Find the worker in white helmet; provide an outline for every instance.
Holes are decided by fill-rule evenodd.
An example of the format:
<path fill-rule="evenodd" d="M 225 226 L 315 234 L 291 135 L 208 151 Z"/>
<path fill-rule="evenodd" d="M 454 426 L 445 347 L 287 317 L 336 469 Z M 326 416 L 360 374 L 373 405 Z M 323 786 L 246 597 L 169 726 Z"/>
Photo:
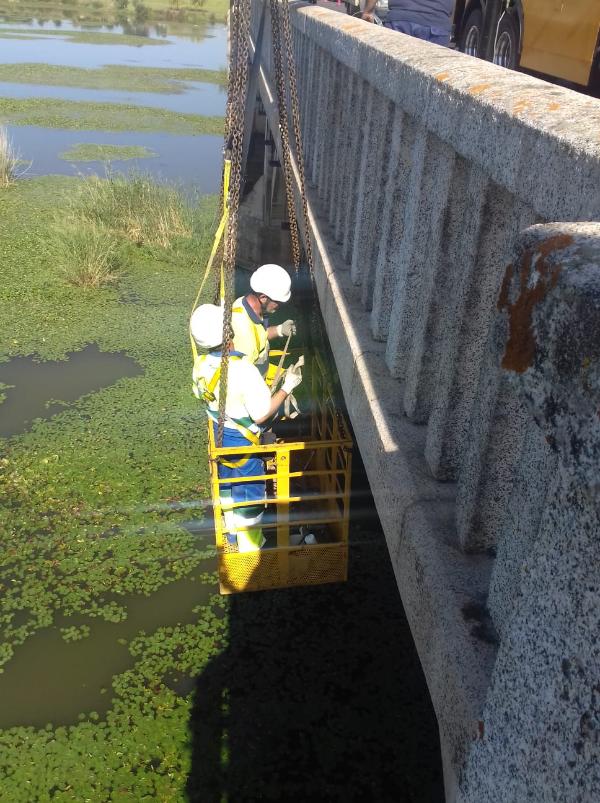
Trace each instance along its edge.
<path fill-rule="evenodd" d="M 291 280 L 289 274 L 281 266 L 274 264 L 264 264 L 254 271 L 250 278 L 251 292 L 233 302 L 232 313 L 232 324 L 235 348 L 249 358 L 256 366 L 269 384 L 276 370 L 275 366 L 269 366 L 269 341 L 278 337 L 286 337 L 297 334 L 294 320 L 290 319 L 276 326 L 269 324 L 269 317 L 277 311 L 280 305 L 289 301 L 291 294 Z"/>
<path fill-rule="evenodd" d="M 272 395 L 266 383 L 256 366 L 242 353 L 234 349 L 231 342 L 228 367 L 223 446 L 236 446 L 256 445 L 259 441 L 262 424 L 271 418 L 302 380 L 301 367 L 293 366 L 285 371 L 281 388 Z M 209 351 L 197 357 L 193 369 L 194 393 L 207 402 L 207 414 L 217 428 L 219 404 L 219 384 L 223 319 L 223 308 L 206 303 L 195 310 L 190 320 L 190 331 L 198 346 Z M 266 490 L 265 481 L 259 480 L 255 482 L 234 483 L 221 485 L 221 499 L 228 536 L 231 542 L 236 542 L 240 553 L 260 549 L 265 542 L 260 523 L 264 514 Z M 259 457 L 249 456 L 246 460 L 231 462 L 219 461 L 219 478 L 249 477 L 264 475 L 264 463 Z M 231 509 L 231 503 L 249 503 L 243 507 Z"/>

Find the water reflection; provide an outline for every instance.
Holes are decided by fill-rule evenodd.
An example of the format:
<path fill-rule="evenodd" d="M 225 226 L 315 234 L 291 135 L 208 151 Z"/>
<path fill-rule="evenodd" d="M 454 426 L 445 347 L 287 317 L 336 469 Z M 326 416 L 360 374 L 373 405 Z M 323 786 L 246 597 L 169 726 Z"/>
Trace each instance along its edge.
<path fill-rule="evenodd" d="M 92 44 L 73 41 L 68 37 L 62 37 L 58 29 L 55 36 L 43 36 L 31 29 L 31 39 L 17 39 L 5 38 L 1 40 L 2 61 L 6 63 L 18 63 L 33 62 L 92 68 L 97 68 L 108 64 L 179 68 L 200 67 L 217 70 L 226 68 L 226 52 L 227 30 L 225 25 L 213 25 L 199 31 L 199 40 L 195 41 L 183 35 L 155 36 L 150 38 L 164 43 L 164 47 L 143 47 L 148 38 L 140 37 L 138 47 L 116 44 Z M 60 30 L 81 30 L 65 23 Z M 25 27 L 2 25 L 3 29 Z M 93 30 L 105 30 L 105 25 Z M 39 46 L 43 38 L 43 49 Z"/>
<path fill-rule="evenodd" d="M 94 392 L 112 384 L 122 377 L 136 376 L 144 372 L 134 359 L 121 352 L 101 352 L 96 344 L 90 344 L 80 351 L 71 353 L 64 361 L 35 362 L 32 357 L 16 357 L 5 363 L 0 363 L 0 382 L 10 387 L 3 389 L 6 399 L 0 405 L 0 437 L 9 437 L 27 431 L 34 419 L 51 417 L 62 410 L 66 404 L 73 402 L 85 394 Z"/>
<path fill-rule="evenodd" d="M 157 157 L 124 161 L 116 160 L 110 162 L 114 170 L 121 171 L 138 169 L 157 177 L 180 183 L 196 192 L 212 194 L 220 189 L 223 137 L 212 135 L 184 136 L 162 133 L 132 132 L 111 132 L 90 130 L 76 131 L 28 126 L 8 126 L 9 136 L 21 159 L 30 164 L 25 170 L 24 177 L 33 177 L 52 174 L 68 175 L 89 174 L 105 175 L 105 166 L 103 162 L 70 163 L 59 158 L 60 154 L 81 143 L 143 146 L 156 153 Z"/>

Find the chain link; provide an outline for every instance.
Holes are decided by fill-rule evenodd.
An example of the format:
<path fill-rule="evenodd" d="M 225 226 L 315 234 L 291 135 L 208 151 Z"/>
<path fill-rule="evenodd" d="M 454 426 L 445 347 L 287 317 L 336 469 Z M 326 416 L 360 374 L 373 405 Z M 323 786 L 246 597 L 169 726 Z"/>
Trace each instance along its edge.
<path fill-rule="evenodd" d="M 293 191 L 289 135 L 289 125 L 287 107 L 287 92 L 281 43 L 282 39 L 282 28 L 279 10 L 280 6 L 280 0 L 270 0 L 272 46 L 279 119 L 279 130 L 281 142 L 283 172 L 285 185 L 287 207 L 294 267 L 297 274 L 300 266 L 300 243 Z"/>
<path fill-rule="evenodd" d="M 230 346 L 233 336 L 231 313 L 234 295 L 238 216 L 243 180 L 241 172 L 246 105 L 254 100 L 247 97 L 249 70 L 249 47 L 252 0 L 232 0 L 230 16 L 230 65 L 225 123 L 225 149 L 231 161 L 230 190 L 227 201 L 228 223 L 223 246 L 224 281 L 224 313 L 217 438 L 217 447 L 222 445 L 225 414 Z M 288 113 L 288 78 L 296 163 L 298 168 L 306 255 L 311 281 L 314 285 L 314 271 L 306 191 L 301 127 L 295 64 L 288 0 L 270 0 L 272 45 L 279 116 L 279 127 L 282 149 L 282 160 L 294 267 L 297 273 L 300 267 L 301 250 L 292 181 L 290 132 Z M 285 45 L 285 65 L 282 47 L 282 40 Z"/>
<path fill-rule="evenodd" d="M 281 7 L 281 13 L 283 36 L 285 41 L 287 58 L 287 72 L 289 83 L 292 113 L 292 118 L 295 146 L 295 155 L 300 184 L 300 191 L 305 239 L 304 245 L 311 278 L 314 278 L 314 270 L 307 201 L 302 137 L 297 84 L 296 67 L 290 21 L 288 0 L 283 0 Z"/>
<path fill-rule="evenodd" d="M 226 150 L 231 162 L 229 196 L 227 200 L 228 219 L 223 248 L 224 306 L 221 367 L 219 391 L 219 410 L 217 430 L 217 446 L 222 446 L 228 382 L 228 373 L 230 346 L 233 336 L 231 316 L 234 297 L 237 242 L 238 214 L 243 181 L 242 170 L 242 156 L 244 132 L 244 122 L 246 109 L 249 71 L 249 42 L 251 7 L 251 0 L 233 0 L 231 7 L 232 33 L 231 58 L 228 89 L 226 133 Z"/>

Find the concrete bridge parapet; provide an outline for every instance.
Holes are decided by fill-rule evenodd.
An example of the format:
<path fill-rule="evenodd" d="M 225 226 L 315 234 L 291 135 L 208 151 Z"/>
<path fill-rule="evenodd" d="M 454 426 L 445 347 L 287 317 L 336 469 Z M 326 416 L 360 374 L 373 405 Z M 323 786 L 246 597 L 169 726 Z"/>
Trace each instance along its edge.
<path fill-rule="evenodd" d="M 299 84 L 309 212 L 316 285 L 345 398 L 382 521 L 398 583 L 438 718 L 448 800 L 483 803 L 531 800 L 588 801 L 600 796 L 600 746 L 598 614 L 600 505 L 600 225 L 576 221 L 600 220 L 600 103 L 594 99 L 301 2 L 291 12 Z M 257 87 L 270 134 L 281 153 L 268 20 Z M 263 2 L 253 0 L 253 30 L 256 34 Z M 299 212 L 297 161 L 293 158 Z"/>

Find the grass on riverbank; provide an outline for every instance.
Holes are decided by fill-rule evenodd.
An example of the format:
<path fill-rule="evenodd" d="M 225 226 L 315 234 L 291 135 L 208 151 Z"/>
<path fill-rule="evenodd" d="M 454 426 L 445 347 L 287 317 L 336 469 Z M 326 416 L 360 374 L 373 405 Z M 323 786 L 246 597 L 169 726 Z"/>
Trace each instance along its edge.
<path fill-rule="evenodd" d="M 101 226 L 91 224 L 83 225 L 75 219 L 67 223 L 57 221 L 57 225 L 53 229 L 49 244 L 57 269 L 63 272 L 68 282 L 76 286 L 96 289 L 111 284 L 117 280 L 122 264 L 119 242 L 112 232 Z"/>
<path fill-rule="evenodd" d="M 135 173 L 129 176 L 113 175 L 104 180 L 92 175 L 83 181 L 81 192 L 73 207 L 76 215 L 91 225 L 106 228 L 126 238 L 137 245 L 148 244 L 168 248 L 177 237 L 191 237 L 193 229 L 192 212 L 172 185 L 155 183 L 149 176 Z"/>
<path fill-rule="evenodd" d="M 67 151 L 60 153 L 58 157 L 66 161 L 77 162 L 91 162 L 96 161 L 111 162 L 117 160 L 121 161 L 139 158 L 147 158 L 158 157 L 157 153 L 143 146 L 122 146 L 106 144 L 84 143 L 79 143 L 74 145 Z"/>
<path fill-rule="evenodd" d="M 224 118 L 215 116 L 205 116 L 180 113 L 168 110 L 133 105 L 68 101 L 42 98 L 24 99 L 0 98 L 0 123 L 80 130 L 87 129 L 113 131 L 156 131 L 186 135 L 211 134 L 219 135 L 223 133 Z"/>
<path fill-rule="evenodd" d="M 17 63 L 13 64 L 0 64 L 0 82 L 32 84 L 132 91 L 179 94 L 185 91 L 185 82 L 206 82 L 226 86 L 227 82 L 226 71 L 195 68 L 181 69 L 130 67 L 115 65 L 108 65 L 98 69 L 73 67 L 40 63 Z"/>
<path fill-rule="evenodd" d="M 16 179 L 16 170 L 20 162 L 18 155 L 11 142 L 5 127 L 0 125 L 0 188 L 5 188 L 11 185 Z"/>

